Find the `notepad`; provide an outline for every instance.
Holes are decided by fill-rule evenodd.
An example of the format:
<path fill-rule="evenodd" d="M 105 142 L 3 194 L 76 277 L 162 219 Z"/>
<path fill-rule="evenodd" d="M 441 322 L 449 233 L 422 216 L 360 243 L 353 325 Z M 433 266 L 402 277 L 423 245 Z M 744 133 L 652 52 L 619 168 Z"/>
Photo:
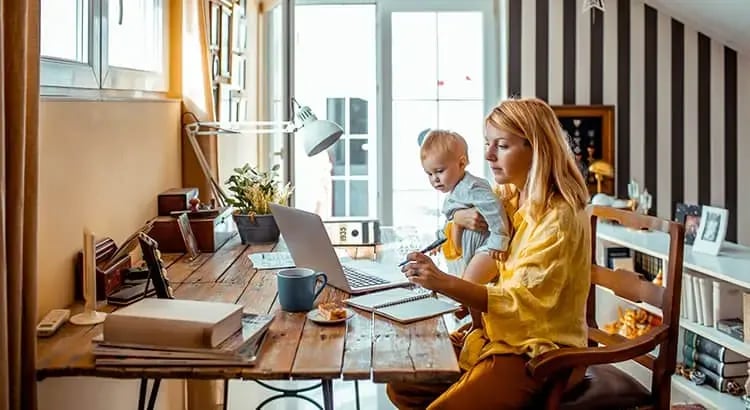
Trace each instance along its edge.
<path fill-rule="evenodd" d="M 296 266 L 289 252 L 261 252 L 259 253 L 255 253 L 248 255 L 249 259 L 253 262 L 253 266 L 257 269 L 272 269 L 291 268 Z"/>
<path fill-rule="evenodd" d="M 377 314 L 402 323 L 408 323 L 425 319 L 455 311 L 460 307 L 456 303 L 436 298 L 430 291 L 424 289 L 416 290 L 410 290 L 402 288 L 395 288 L 387 290 L 355 297 L 344 301 L 351 306 L 373 312 Z"/>

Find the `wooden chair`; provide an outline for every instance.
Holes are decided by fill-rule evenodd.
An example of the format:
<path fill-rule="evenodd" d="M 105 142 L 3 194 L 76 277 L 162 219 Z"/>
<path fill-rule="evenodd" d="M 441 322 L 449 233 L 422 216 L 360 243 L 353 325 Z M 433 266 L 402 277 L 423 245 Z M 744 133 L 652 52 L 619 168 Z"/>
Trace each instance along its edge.
<path fill-rule="evenodd" d="M 587 321 L 589 328 L 589 348 L 565 348 L 543 354 L 529 361 L 527 369 L 533 377 L 545 382 L 546 390 L 545 402 L 546 409 L 670 409 L 671 375 L 675 372 L 679 326 L 679 311 L 683 258 L 684 227 L 678 223 L 607 207 L 592 206 L 591 227 L 592 254 L 591 283 L 587 306 Z M 596 229 L 598 219 L 615 221 L 626 227 L 666 232 L 670 240 L 668 265 L 663 275 L 667 287 L 656 285 L 634 272 L 619 269 L 613 270 L 596 264 Z M 662 309 L 663 318 L 662 324 L 653 328 L 650 332 L 633 339 L 607 333 L 598 328 L 595 317 L 595 284 L 610 289 L 617 295 L 634 302 L 644 302 Z M 611 364 L 628 360 L 634 360 L 653 371 L 650 391 L 626 373 Z M 586 375 L 581 383 L 565 392 L 566 385 L 573 370 L 586 368 Z M 658 346 L 658 357 L 648 355 Z"/>

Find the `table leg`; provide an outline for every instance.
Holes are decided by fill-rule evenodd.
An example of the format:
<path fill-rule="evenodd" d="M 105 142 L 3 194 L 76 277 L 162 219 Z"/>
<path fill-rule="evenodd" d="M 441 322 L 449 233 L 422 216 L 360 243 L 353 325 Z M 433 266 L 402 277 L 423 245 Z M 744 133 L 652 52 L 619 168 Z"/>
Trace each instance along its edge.
<path fill-rule="evenodd" d="M 356 410 L 360 410 L 360 404 L 359 389 L 358 380 L 354 380 L 355 396 Z"/>
<path fill-rule="evenodd" d="M 331 379 L 322 379 L 322 388 L 323 398 L 324 410 L 333 410 L 333 383 Z"/>
<path fill-rule="evenodd" d="M 145 408 L 144 406 L 146 399 L 146 394 L 148 379 L 142 378 L 140 382 L 139 391 L 138 410 L 153 410 L 155 406 L 160 384 L 161 379 L 154 379 L 151 391 L 149 397 L 147 406 Z"/>

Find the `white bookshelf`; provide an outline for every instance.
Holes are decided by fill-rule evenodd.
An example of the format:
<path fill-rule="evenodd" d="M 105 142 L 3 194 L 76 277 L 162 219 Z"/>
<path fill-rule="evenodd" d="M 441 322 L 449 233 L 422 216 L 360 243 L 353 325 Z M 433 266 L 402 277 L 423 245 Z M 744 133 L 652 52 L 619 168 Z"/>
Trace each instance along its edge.
<path fill-rule="evenodd" d="M 692 246 L 684 245 L 683 269 L 702 274 L 721 281 L 727 282 L 750 291 L 750 248 L 731 243 L 725 242 L 719 255 L 715 256 L 693 252 Z M 662 259 L 666 270 L 669 251 L 669 235 L 660 232 L 632 230 L 621 226 L 600 222 L 597 226 L 597 239 L 608 244 L 604 246 L 621 246 Z M 745 409 L 742 399 L 716 390 L 710 387 L 696 385 L 682 376 L 674 375 L 672 379 L 673 396 L 678 393 L 702 404 L 708 408 L 721 409 Z M 748 357 L 750 357 L 750 344 L 744 342 L 718 331 L 714 327 L 706 326 L 683 318 L 679 321 L 681 327 Z M 639 306 L 655 314 L 655 308 L 648 306 Z"/>
<path fill-rule="evenodd" d="M 672 382 L 673 396 L 675 391 L 689 398 L 702 404 L 709 409 L 732 410 L 744 410 L 745 408 L 742 399 L 725 393 L 722 393 L 713 388 L 701 385 L 697 385 L 680 375 L 672 375 Z"/>

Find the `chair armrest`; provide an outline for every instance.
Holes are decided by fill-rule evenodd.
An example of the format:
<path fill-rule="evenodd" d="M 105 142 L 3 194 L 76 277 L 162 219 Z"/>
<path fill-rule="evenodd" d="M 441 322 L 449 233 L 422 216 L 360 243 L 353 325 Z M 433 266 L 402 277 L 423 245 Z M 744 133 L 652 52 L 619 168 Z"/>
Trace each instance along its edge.
<path fill-rule="evenodd" d="M 536 379 L 543 380 L 563 370 L 569 370 L 576 367 L 581 367 L 599 364 L 615 363 L 633 359 L 651 351 L 667 339 L 669 326 L 663 324 L 655 327 L 648 333 L 633 339 L 613 345 L 599 347 L 577 348 L 562 348 L 542 354 L 532 359 L 527 363 L 526 367 L 530 375 Z"/>

